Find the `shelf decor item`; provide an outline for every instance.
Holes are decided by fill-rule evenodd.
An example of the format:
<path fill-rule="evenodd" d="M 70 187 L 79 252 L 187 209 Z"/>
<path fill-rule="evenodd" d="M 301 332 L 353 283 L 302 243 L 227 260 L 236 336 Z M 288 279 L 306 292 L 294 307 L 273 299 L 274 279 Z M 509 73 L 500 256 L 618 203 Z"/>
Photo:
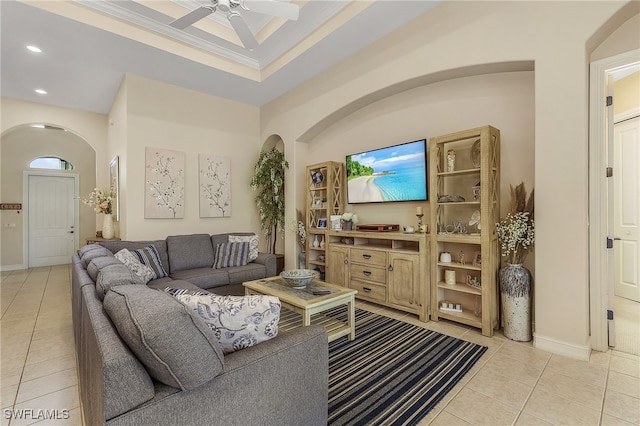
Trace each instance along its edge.
<path fill-rule="evenodd" d="M 349 212 L 344 212 L 346 213 L 343 213 L 341 218 L 343 222 L 343 229 L 346 230 L 352 230 L 353 228 L 354 223 L 357 223 L 358 219 L 357 215 L 353 213 Z"/>
<path fill-rule="evenodd" d="M 499 274 L 501 299 L 503 311 L 504 336 L 512 340 L 519 341 L 528 341 L 532 339 L 530 302 L 531 294 L 531 272 L 522 265 L 528 253 L 533 249 L 535 238 L 534 215 L 534 191 L 532 190 L 528 198 L 523 182 L 515 187 L 511 186 L 511 203 L 509 213 L 496 226 L 502 256 L 506 258 L 508 264 L 501 268 Z"/>
<path fill-rule="evenodd" d="M 451 172 L 455 171 L 455 167 L 456 155 L 455 150 L 451 149 L 450 148 L 447 152 L 447 172 Z"/>
<path fill-rule="evenodd" d="M 307 287 L 311 283 L 313 279 L 319 278 L 320 274 L 316 271 L 308 269 L 294 269 L 281 272 L 280 275 L 285 281 L 289 285 L 293 288 L 297 289 L 301 289 Z"/>

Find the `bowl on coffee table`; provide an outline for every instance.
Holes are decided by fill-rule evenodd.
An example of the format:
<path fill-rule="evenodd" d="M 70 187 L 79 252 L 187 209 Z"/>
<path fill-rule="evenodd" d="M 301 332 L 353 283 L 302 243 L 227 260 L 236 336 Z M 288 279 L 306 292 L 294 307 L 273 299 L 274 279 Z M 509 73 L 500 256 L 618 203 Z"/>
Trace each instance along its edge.
<path fill-rule="evenodd" d="M 290 270 L 286 270 L 280 273 L 280 276 L 284 279 L 287 284 L 293 288 L 298 289 L 306 288 L 313 280 L 319 278 L 319 273 L 316 271 L 308 269 L 294 269 Z"/>

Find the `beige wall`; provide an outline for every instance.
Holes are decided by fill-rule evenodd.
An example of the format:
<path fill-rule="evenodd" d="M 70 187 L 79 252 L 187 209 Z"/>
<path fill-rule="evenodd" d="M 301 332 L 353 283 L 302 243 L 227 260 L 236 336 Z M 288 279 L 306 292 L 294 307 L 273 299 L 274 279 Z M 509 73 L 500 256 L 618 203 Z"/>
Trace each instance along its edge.
<path fill-rule="evenodd" d="M 503 159 L 502 198 L 508 201 L 507 185 L 533 178 L 536 194 L 536 233 L 535 286 L 536 347 L 583 358 L 589 354 L 588 191 L 588 44 L 599 44 L 607 37 L 600 32 L 612 15 L 623 24 L 618 13 L 625 2 L 602 2 L 447 2 L 264 107 L 262 111 L 262 134 L 279 133 L 294 159 L 301 142 L 308 143 L 314 163 L 322 152 L 325 159 L 341 159 L 341 152 L 322 149 L 318 138 L 338 137 L 337 128 L 347 131 L 350 123 L 361 128 L 376 127 L 378 118 L 389 124 L 395 111 L 413 107 L 414 111 L 431 110 L 433 115 L 403 116 L 396 126 L 384 128 L 384 140 L 403 141 L 410 135 L 433 136 L 480 125 L 479 119 L 511 129 L 503 135 L 503 147 L 510 160 Z M 438 82 L 469 75 L 515 70 L 533 71 L 533 100 L 527 105 L 517 105 L 524 117 L 524 131 L 513 132 L 502 109 L 483 111 L 481 106 L 491 102 L 472 89 L 463 110 L 455 111 L 452 106 L 463 93 L 453 88 L 452 97 L 432 98 L 430 91 L 443 91 Z M 528 142 L 534 144 L 519 156 L 510 150 Z M 297 206 L 303 205 L 304 187 L 294 190 Z M 386 98 L 385 108 L 366 105 Z M 377 221 L 378 215 L 365 213 L 366 221 Z M 499 87 L 503 84 L 497 74 L 493 83 Z M 408 220 L 408 214 L 403 211 L 401 219 Z M 371 144 L 382 144 L 382 137 Z M 368 144 L 357 140 L 358 147 Z M 620 49 L 620 43 L 614 42 L 615 49 Z M 426 84 L 434 87 L 418 89 Z M 503 102 L 497 95 L 493 101 Z M 414 128 L 405 132 L 405 126 Z"/>
<path fill-rule="evenodd" d="M 121 211 L 123 218 L 120 224 L 120 235 L 127 239 L 147 239 L 164 238 L 168 235 L 191 233 L 215 233 L 237 231 L 252 231 L 260 234 L 257 209 L 253 200 L 255 196 L 249 185 L 261 145 L 259 137 L 259 108 L 184 89 L 133 75 L 127 75 L 121 90 L 126 90 L 126 96 L 118 97 L 116 107 L 111 114 L 114 132 L 126 140 L 125 145 L 114 146 L 114 153 L 127 160 L 121 163 L 122 181 L 122 194 L 126 196 Z M 181 151 L 185 153 L 185 219 L 144 219 L 145 174 L 145 150 L 146 146 Z M 231 217 L 219 218 L 199 218 L 198 157 L 200 153 L 229 157 L 231 161 L 232 208 Z M 116 129 L 123 127 L 127 128 L 124 134 Z"/>
<path fill-rule="evenodd" d="M 614 83 L 614 115 L 616 116 L 632 114 L 640 114 L 640 72 L 636 72 L 619 80 Z"/>
<path fill-rule="evenodd" d="M 99 114 L 84 112 L 1 98 L 1 123 L 2 129 L 0 165 L 1 169 L 1 185 L 0 202 L 6 203 L 11 202 L 23 203 L 23 171 L 36 170 L 28 168 L 29 162 L 40 155 L 52 155 L 64 158 L 75 165 L 73 173 L 79 174 L 80 195 L 86 195 L 96 186 L 96 164 L 99 159 L 104 161 L 106 117 Z M 0 264 L 3 269 L 12 269 L 24 267 L 28 260 L 23 258 L 23 214 L 12 211 L 1 211 L 0 216 L 0 223 L 16 223 L 15 228 L 0 228 Z M 79 243 L 81 246 L 86 238 L 95 235 L 96 215 L 91 208 L 80 203 L 80 224 Z M 56 125 L 69 131 L 63 132 L 52 130 L 32 129 L 25 125 L 34 123 Z"/>

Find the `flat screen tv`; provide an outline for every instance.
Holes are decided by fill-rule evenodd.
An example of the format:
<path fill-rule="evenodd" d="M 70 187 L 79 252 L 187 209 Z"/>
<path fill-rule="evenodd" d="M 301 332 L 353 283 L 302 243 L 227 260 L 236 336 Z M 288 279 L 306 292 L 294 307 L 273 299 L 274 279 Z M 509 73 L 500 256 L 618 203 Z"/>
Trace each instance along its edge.
<path fill-rule="evenodd" d="M 411 201 L 424 201 L 428 200 L 427 181 L 427 150 L 426 138 L 416 141 L 368 151 L 346 156 L 347 186 L 347 200 L 348 204 Z"/>

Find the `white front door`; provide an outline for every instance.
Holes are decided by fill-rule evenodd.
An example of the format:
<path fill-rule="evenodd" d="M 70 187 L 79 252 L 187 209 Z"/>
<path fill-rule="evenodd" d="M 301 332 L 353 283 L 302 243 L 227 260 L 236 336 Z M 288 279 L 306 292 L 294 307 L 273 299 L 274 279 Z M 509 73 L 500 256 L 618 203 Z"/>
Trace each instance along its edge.
<path fill-rule="evenodd" d="M 614 291 L 615 295 L 640 302 L 640 274 L 639 270 L 640 260 L 640 116 L 614 125 L 614 215 Z"/>
<path fill-rule="evenodd" d="M 28 266 L 33 267 L 54 265 L 70 263 L 76 244 L 77 231 L 75 227 L 75 203 L 74 198 L 76 182 L 74 177 L 35 175 L 30 175 L 28 183 Z"/>

